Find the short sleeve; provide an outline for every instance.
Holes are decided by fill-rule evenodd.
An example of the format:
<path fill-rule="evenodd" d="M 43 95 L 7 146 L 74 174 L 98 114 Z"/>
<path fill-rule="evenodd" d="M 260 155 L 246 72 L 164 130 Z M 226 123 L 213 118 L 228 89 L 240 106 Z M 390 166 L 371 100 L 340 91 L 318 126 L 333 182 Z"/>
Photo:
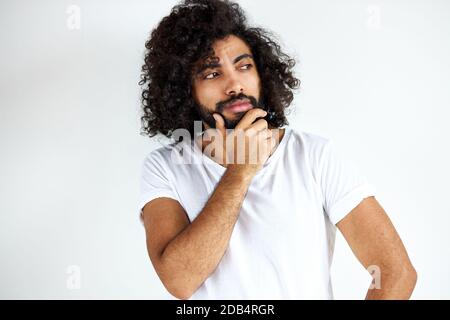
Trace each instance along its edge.
<path fill-rule="evenodd" d="M 323 197 L 324 210 L 328 215 L 331 222 L 335 225 L 343 218 L 364 199 L 371 196 L 375 196 L 376 191 L 374 186 L 368 182 L 365 176 L 361 174 L 360 170 L 355 163 L 341 153 L 336 147 L 332 140 L 327 140 L 322 150 L 319 162 L 319 182 Z"/>
<path fill-rule="evenodd" d="M 139 216 L 142 222 L 142 210 L 145 205 L 152 200 L 161 197 L 167 197 L 179 201 L 175 191 L 174 190 L 173 185 L 170 181 L 169 169 L 162 155 L 156 150 L 148 155 L 145 159 L 142 166 L 140 182 L 140 188 L 138 204 L 138 208 Z"/>

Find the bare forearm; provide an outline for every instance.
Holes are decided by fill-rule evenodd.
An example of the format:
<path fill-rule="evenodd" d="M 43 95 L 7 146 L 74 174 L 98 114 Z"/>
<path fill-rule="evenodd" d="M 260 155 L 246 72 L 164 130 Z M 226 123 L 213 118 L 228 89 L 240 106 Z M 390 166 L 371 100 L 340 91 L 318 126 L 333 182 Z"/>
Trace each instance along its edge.
<path fill-rule="evenodd" d="M 215 269 L 223 256 L 227 247 L 235 224 L 239 215 L 240 209 L 253 176 L 240 168 L 230 167 L 225 172 L 213 193 L 203 209 L 192 223 L 167 245 L 161 256 L 161 261 L 164 266 L 165 273 L 174 286 L 182 287 L 180 292 L 193 292 L 204 282 Z"/>

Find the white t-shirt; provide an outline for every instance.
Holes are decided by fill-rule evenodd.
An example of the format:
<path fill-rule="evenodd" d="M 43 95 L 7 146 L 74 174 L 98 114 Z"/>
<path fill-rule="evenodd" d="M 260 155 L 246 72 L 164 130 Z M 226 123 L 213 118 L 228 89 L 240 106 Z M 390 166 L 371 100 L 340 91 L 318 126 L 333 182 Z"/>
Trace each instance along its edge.
<path fill-rule="evenodd" d="M 190 299 L 333 299 L 330 275 L 330 269 L 334 247 L 336 224 L 365 198 L 376 195 L 373 186 L 368 183 L 357 167 L 336 150 L 331 140 L 317 135 L 285 127 L 286 131 L 280 143 L 261 169 L 254 177 L 244 200 L 227 249 L 216 269 Z M 178 200 L 192 222 L 203 208 L 226 169 L 202 153 L 198 144 L 191 142 L 192 149 L 187 148 L 188 143 L 182 142 L 177 147 L 188 151 L 181 154 L 176 147 L 162 147 L 151 152 L 145 159 L 142 172 L 139 205 L 139 214 L 146 203 L 158 197 L 167 197 Z M 191 159 L 192 164 L 180 164 L 182 160 Z"/>

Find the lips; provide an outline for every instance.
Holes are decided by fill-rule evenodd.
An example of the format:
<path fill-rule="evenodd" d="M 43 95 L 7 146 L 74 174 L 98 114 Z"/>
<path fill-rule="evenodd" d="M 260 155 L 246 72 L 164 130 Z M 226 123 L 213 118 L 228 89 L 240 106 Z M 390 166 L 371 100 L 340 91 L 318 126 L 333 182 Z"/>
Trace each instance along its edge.
<path fill-rule="evenodd" d="M 249 100 L 247 99 L 242 99 L 244 100 L 239 100 L 225 107 L 225 110 L 228 110 L 232 112 L 241 112 L 246 111 L 252 108 L 253 107 Z"/>

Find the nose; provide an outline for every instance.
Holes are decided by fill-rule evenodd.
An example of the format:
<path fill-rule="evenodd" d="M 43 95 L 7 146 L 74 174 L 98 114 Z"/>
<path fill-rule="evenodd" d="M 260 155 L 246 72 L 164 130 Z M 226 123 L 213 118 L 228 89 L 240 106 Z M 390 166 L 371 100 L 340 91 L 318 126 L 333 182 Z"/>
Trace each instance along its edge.
<path fill-rule="evenodd" d="M 229 81 L 227 83 L 225 90 L 226 95 L 231 96 L 240 94 L 244 90 L 243 87 L 239 81 L 234 77 L 230 77 Z"/>

